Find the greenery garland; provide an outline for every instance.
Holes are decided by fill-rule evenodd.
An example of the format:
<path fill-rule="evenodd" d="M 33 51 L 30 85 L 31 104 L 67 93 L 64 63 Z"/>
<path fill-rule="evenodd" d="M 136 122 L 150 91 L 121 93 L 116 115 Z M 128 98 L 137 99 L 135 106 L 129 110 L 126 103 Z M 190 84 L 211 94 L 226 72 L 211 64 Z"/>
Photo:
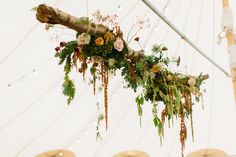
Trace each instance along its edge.
<path fill-rule="evenodd" d="M 169 71 L 168 66 L 171 61 L 166 54 L 167 48 L 162 45 L 154 45 L 152 48 L 152 55 L 145 55 L 141 53 L 131 53 L 127 43 L 123 40 L 123 35 L 118 25 L 116 25 L 109 31 L 107 31 L 105 35 L 84 33 L 76 33 L 76 40 L 67 42 L 61 42 L 60 46 L 56 47 L 56 53 L 55 57 L 59 58 L 59 63 L 60 65 L 64 63 L 64 68 L 65 74 L 63 86 L 63 94 L 68 97 L 67 101 L 69 105 L 75 96 L 75 86 L 73 81 L 69 75 L 72 69 L 75 68 L 84 75 L 89 68 L 93 82 L 94 95 L 96 92 L 96 84 L 97 80 L 102 81 L 104 89 L 104 100 L 105 110 L 106 128 L 108 128 L 108 91 L 109 71 L 121 70 L 121 74 L 127 85 L 127 87 L 132 89 L 135 93 L 139 87 L 144 91 L 140 95 L 136 97 L 136 102 L 141 126 L 142 109 L 145 101 L 151 102 L 153 106 L 152 110 L 154 127 L 155 126 L 162 142 L 164 135 L 164 126 L 166 119 L 169 121 L 179 117 L 181 121 L 180 136 L 180 140 L 182 147 L 182 157 L 187 136 L 187 131 L 185 123 L 186 119 L 190 118 L 192 123 L 192 108 L 194 101 L 199 102 L 202 95 L 200 88 L 203 82 L 203 81 L 208 78 L 201 74 L 198 76 L 190 76 L 179 73 Z M 160 105 L 164 105 L 162 111 L 158 111 Z M 180 59 L 174 61 L 179 65 Z M 88 23 L 87 17 L 84 21 L 79 21 Z M 139 38 L 134 39 L 138 42 Z M 192 127 L 192 136 L 193 134 L 193 125 Z"/>

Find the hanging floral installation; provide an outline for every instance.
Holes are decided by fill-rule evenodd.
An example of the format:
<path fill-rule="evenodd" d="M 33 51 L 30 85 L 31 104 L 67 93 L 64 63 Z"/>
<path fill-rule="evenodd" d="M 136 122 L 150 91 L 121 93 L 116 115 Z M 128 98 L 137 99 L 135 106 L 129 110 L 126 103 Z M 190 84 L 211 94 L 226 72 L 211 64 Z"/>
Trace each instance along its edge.
<path fill-rule="evenodd" d="M 148 26 L 147 21 L 138 20 L 137 24 L 139 27 L 138 31 L 130 38 L 127 37 L 127 43 L 124 39 L 123 34 L 116 20 L 117 15 L 108 15 L 104 16 L 98 11 L 93 14 L 93 19 L 91 20 L 85 17 L 81 18 L 77 18 L 59 10 L 45 5 L 39 5 L 37 8 L 37 18 L 40 22 L 52 25 L 59 24 L 66 26 L 77 31 L 76 37 L 73 41 L 61 42 L 59 46 L 55 48 L 57 57 L 60 65 L 64 64 L 64 68 L 65 74 L 63 86 L 63 94 L 67 96 L 67 101 L 69 105 L 75 96 L 76 88 L 72 78 L 70 78 L 70 72 L 75 68 L 84 78 L 87 71 L 91 73 L 93 88 L 93 94 L 96 95 L 97 83 L 102 81 L 104 93 L 104 101 L 106 130 L 108 127 L 108 95 L 109 75 L 116 72 L 117 70 L 121 71 L 122 78 L 125 80 L 127 87 L 136 92 L 139 87 L 143 92 L 135 98 L 141 125 L 142 110 L 145 101 L 151 102 L 152 106 L 153 121 L 162 142 L 164 135 L 164 125 L 167 119 L 169 121 L 180 118 L 180 140 L 182 148 L 182 157 L 187 136 L 186 120 L 190 119 L 192 127 L 192 136 L 193 134 L 192 115 L 194 102 L 199 102 L 202 95 L 201 86 L 204 80 L 208 78 L 208 75 L 190 76 L 170 71 L 168 67 L 173 60 L 169 59 L 167 53 L 167 48 L 162 45 L 153 45 L 151 55 L 145 55 L 143 50 L 137 51 L 132 50 L 128 45 L 131 40 L 135 40 L 139 44 L 139 37 L 136 36 L 139 30 Z M 178 66 L 180 63 L 180 58 L 174 61 Z M 163 108 L 160 112 L 158 108 Z M 159 105 L 165 105 L 162 107 Z"/>

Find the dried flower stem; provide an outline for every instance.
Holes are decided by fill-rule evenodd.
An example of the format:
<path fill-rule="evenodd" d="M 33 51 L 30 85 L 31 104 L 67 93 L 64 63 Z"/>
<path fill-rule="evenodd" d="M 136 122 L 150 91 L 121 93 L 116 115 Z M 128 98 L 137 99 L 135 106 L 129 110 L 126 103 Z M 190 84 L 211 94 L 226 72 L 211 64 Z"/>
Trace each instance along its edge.
<path fill-rule="evenodd" d="M 194 136 L 194 128 L 193 121 L 193 117 L 192 110 L 193 112 L 192 107 L 192 98 L 190 94 L 190 117 L 191 125 L 192 139 L 193 143 L 195 139 Z"/>
<path fill-rule="evenodd" d="M 187 131 L 184 119 L 184 115 L 182 114 L 181 119 L 181 123 L 180 127 L 181 125 L 180 131 L 180 135 L 181 149 L 182 157 L 184 157 L 184 151 L 185 145 L 185 141 L 187 137 Z"/>
<path fill-rule="evenodd" d="M 134 23 L 128 33 L 126 41 L 129 41 L 129 36 L 131 33 L 135 25 Z"/>
<path fill-rule="evenodd" d="M 194 130 L 193 121 L 192 112 L 191 110 L 190 117 L 191 125 L 192 139 L 193 143 L 195 141 L 194 134 Z"/>
<path fill-rule="evenodd" d="M 104 80 L 104 73 L 103 75 L 104 71 L 103 63 L 101 63 L 101 80 L 103 84 Z"/>
<path fill-rule="evenodd" d="M 165 117 L 166 111 L 164 108 L 162 112 L 161 113 L 161 118 L 163 127 L 165 122 Z"/>
<path fill-rule="evenodd" d="M 193 143 L 194 141 L 194 129 L 193 124 L 192 109 L 192 101 L 191 94 L 186 93 L 185 96 L 185 101 L 186 107 L 188 111 L 190 114 L 191 128 L 192 138 Z"/>
<path fill-rule="evenodd" d="M 105 113 L 106 127 L 106 131 L 108 128 L 108 68 L 105 68 L 103 76 L 104 76 L 104 99 Z"/>
<path fill-rule="evenodd" d="M 204 94 L 200 93 L 201 103 L 202 105 L 202 109 L 205 110 L 203 99 L 203 95 Z"/>
<path fill-rule="evenodd" d="M 134 67 L 133 66 L 130 62 L 126 62 L 128 63 L 128 69 L 130 73 L 131 78 L 133 82 L 136 82 L 137 78 Z"/>
<path fill-rule="evenodd" d="M 83 72 L 83 81 L 85 81 L 85 69 Z"/>
<path fill-rule="evenodd" d="M 83 76 L 83 81 L 85 81 L 85 75 L 87 67 L 86 59 L 84 59 L 82 63 L 82 68 L 81 66 L 82 70 Z"/>
<path fill-rule="evenodd" d="M 142 30 L 140 29 L 138 29 L 130 39 L 127 43 L 129 44 L 132 40 L 138 33 L 138 32 Z"/>
<path fill-rule="evenodd" d="M 93 93 L 95 96 L 96 92 L 96 70 L 95 68 L 93 75 Z"/>

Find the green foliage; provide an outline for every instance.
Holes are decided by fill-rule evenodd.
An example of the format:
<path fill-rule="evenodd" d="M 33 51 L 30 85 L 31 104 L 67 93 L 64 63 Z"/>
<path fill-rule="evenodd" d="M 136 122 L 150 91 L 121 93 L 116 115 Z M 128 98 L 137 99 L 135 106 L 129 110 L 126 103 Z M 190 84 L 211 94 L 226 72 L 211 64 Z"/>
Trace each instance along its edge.
<path fill-rule="evenodd" d="M 71 41 L 67 43 L 66 42 L 63 48 L 62 46 L 60 49 L 62 48 L 63 49 L 58 51 L 60 52 L 55 53 L 57 54 L 54 56 L 59 58 L 59 65 L 63 64 L 66 59 L 66 61 L 64 67 L 65 74 L 63 86 L 63 94 L 67 96 L 68 97 L 67 102 L 69 105 L 72 100 L 73 100 L 75 93 L 75 86 L 72 80 L 69 79 L 69 74 L 73 66 L 72 61 L 72 55 L 74 51 L 74 50 L 77 45 L 76 41 Z M 57 48 L 59 49 L 59 47 Z"/>
<path fill-rule="evenodd" d="M 161 140 L 162 141 L 164 134 L 164 119 L 167 118 L 169 123 L 170 120 L 174 121 L 174 118 L 181 118 L 183 117 L 188 118 L 192 112 L 191 105 L 193 104 L 192 97 L 195 96 L 195 100 L 199 101 L 201 94 L 200 88 L 204 80 L 202 73 L 201 75 L 195 77 L 186 75 L 179 73 L 171 72 L 168 68 L 171 61 L 168 57 L 166 50 L 168 49 L 162 45 L 155 45 L 153 46 L 151 55 L 145 55 L 138 59 L 128 58 L 128 47 L 124 41 L 124 47 L 121 51 L 117 51 L 114 47 L 114 43 L 119 36 L 117 34 L 109 32 L 112 34 L 109 39 L 109 40 L 104 36 L 97 34 L 94 35 L 90 34 L 90 40 L 88 44 L 78 45 L 76 41 L 67 42 L 64 47 L 57 48 L 57 52 L 55 57 L 59 58 L 59 63 L 60 65 L 64 63 L 65 79 L 63 85 L 63 94 L 68 97 L 67 103 L 70 104 L 74 97 L 75 93 L 75 86 L 73 82 L 69 77 L 69 75 L 73 67 L 77 67 L 77 62 L 80 62 L 79 72 L 84 73 L 87 68 L 87 64 L 91 64 L 90 71 L 93 79 L 94 89 L 96 80 L 102 72 L 102 67 L 112 71 L 121 70 L 121 74 L 128 88 L 129 88 L 136 92 L 138 87 L 145 91 L 135 99 L 137 106 L 138 114 L 141 127 L 141 120 L 143 113 L 143 106 L 146 100 L 153 104 L 152 114 L 154 126 L 156 127 Z M 164 104 L 164 111 L 161 116 L 161 120 L 158 112 L 159 104 Z M 99 44 L 95 41 L 98 39 L 104 41 Z M 189 83 L 190 77 L 195 83 Z M 85 19 L 81 21 L 83 23 L 87 21 Z M 81 34 L 77 33 L 76 38 Z M 180 59 L 177 60 L 178 64 L 179 64 Z"/>
<path fill-rule="evenodd" d="M 154 115 L 153 120 L 155 127 L 159 128 L 158 129 L 158 133 L 161 138 L 165 137 L 164 136 L 164 131 L 163 126 L 160 119 L 159 119 L 157 115 Z"/>
<path fill-rule="evenodd" d="M 162 140 L 164 137 L 164 130 L 163 125 L 157 114 L 157 105 L 155 104 L 153 104 L 152 115 L 153 113 L 153 122 L 155 127 L 157 128 L 159 136 L 160 136 L 160 141 L 162 145 Z"/>
<path fill-rule="evenodd" d="M 78 24 L 86 25 L 90 23 L 88 22 L 90 22 L 88 17 L 81 17 L 83 18 L 79 18 L 78 22 L 77 20 Z"/>
<path fill-rule="evenodd" d="M 67 96 L 68 97 L 67 102 L 68 106 L 70 104 L 74 97 L 75 93 L 75 86 L 72 80 L 66 79 L 65 80 L 63 84 L 63 94 Z"/>
<path fill-rule="evenodd" d="M 143 103 L 144 105 L 144 99 L 142 95 L 141 95 L 137 97 L 136 98 L 136 102 L 138 110 L 138 114 L 140 119 L 140 128 L 141 126 L 141 119 L 143 114 L 142 107 Z"/>
<path fill-rule="evenodd" d="M 38 7 L 35 7 L 31 8 L 31 11 L 35 11 L 36 12 Z"/>
<path fill-rule="evenodd" d="M 71 41 L 67 43 L 66 43 L 65 47 L 58 53 L 56 53 L 55 57 L 58 57 L 60 59 L 59 63 L 60 65 L 64 62 L 66 58 L 71 57 L 72 53 L 73 53 L 76 46 L 77 46 L 77 42 L 75 41 Z"/>
<path fill-rule="evenodd" d="M 162 46 L 160 45 L 155 44 L 154 46 L 153 44 L 152 51 L 154 53 L 158 53 L 162 52 Z"/>

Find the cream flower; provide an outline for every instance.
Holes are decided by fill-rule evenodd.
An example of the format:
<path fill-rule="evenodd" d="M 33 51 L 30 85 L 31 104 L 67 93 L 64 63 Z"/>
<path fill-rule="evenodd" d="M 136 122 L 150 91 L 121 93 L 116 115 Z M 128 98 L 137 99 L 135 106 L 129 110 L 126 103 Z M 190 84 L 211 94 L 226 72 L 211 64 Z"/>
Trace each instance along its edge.
<path fill-rule="evenodd" d="M 150 77 L 151 79 L 155 79 L 155 73 L 154 72 L 150 72 Z"/>
<path fill-rule="evenodd" d="M 83 33 L 79 35 L 77 39 L 77 44 L 80 45 L 88 45 L 90 43 L 91 37 L 88 33 Z"/>
<path fill-rule="evenodd" d="M 94 14 L 93 12 L 93 16 L 99 21 L 103 20 L 102 19 L 102 15 L 100 11 L 98 9 L 97 12 L 96 10 Z"/>
<path fill-rule="evenodd" d="M 123 50 L 124 46 L 123 40 L 121 38 L 117 38 L 115 42 L 114 43 L 114 47 L 117 51 L 121 52 Z"/>
<path fill-rule="evenodd" d="M 190 86 L 194 86 L 196 83 L 196 79 L 194 77 L 190 77 L 192 78 L 189 78 L 188 83 Z"/>
<path fill-rule="evenodd" d="M 169 75 L 171 74 L 167 75 L 167 80 L 170 81 L 173 79 L 171 75 Z"/>
<path fill-rule="evenodd" d="M 165 67 L 166 66 L 164 62 L 159 62 L 158 65 L 160 71 L 162 71 Z"/>

